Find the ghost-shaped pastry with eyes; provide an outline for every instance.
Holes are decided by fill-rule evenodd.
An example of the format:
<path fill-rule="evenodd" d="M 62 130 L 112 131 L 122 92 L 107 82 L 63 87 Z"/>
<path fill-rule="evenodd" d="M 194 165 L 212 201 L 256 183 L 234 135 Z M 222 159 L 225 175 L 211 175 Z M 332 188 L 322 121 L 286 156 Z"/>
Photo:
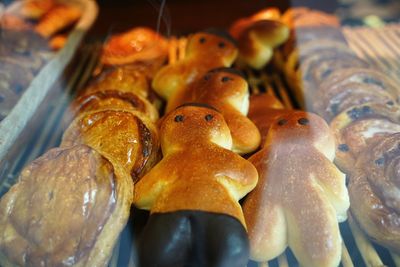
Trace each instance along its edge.
<path fill-rule="evenodd" d="M 206 30 L 208 31 L 201 32 L 191 35 L 188 39 L 185 58 L 173 64 L 164 67 L 159 70 L 153 80 L 152 85 L 153 89 L 162 97 L 168 101 L 175 94 L 186 87 L 190 83 L 202 76 L 210 70 L 219 67 L 228 67 L 232 65 L 236 58 L 238 53 L 234 39 L 224 32 L 215 30 Z"/>
<path fill-rule="evenodd" d="M 137 207 L 150 210 L 151 214 L 143 233 L 139 248 L 139 256 L 140 266 L 158 266 L 162 267 L 189 266 L 241 267 L 246 265 L 248 258 L 248 241 L 245 224 L 241 207 L 237 202 L 255 187 L 258 177 L 257 172 L 252 164 L 235 153 L 231 151 L 232 141 L 229 129 L 221 114 L 214 109 L 201 105 L 192 104 L 179 107 L 163 118 L 160 128 L 161 143 L 163 158 L 154 168 L 136 183 L 135 188 L 134 202 Z"/>
<path fill-rule="evenodd" d="M 166 110 L 168 112 L 185 103 L 204 103 L 212 106 L 221 112 L 231 132 L 233 144 L 233 151 L 242 154 L 250 153 L 259 147 L 261 138 L 259 131 L 252 121 L 246 117 L 249 109 L 249 92 L 247 83 L 241 72 L 231 68 L 218 68 L 210 71 L 199 79 L 189 84 L 185 89 L 178 92 L 169 99 Z"/>
<path fill-rule="evenodd" d="M 301 266 L 338 266 L 341 258 L 342 244 L 338 223 L 346 220 L 346 212 L 349 206 L 349 198 L 345 183 L 345 175 L 339 171 L 332 162 L 335 154 L 335 144 L 333 135 L 324 120 L 316 115 L 300 111 L 287 111 L 277 117 L 270 127 L 263 148 L 249 159 L 257 169 L 259 174 L 259 182 L 256 188 L 249 194 L 244 203 L 243 208 L 249 234 L 251 259 L 258 261 L 267 261 L 276 257 L 285 251 L 286 247 L 290 247 Z"/>

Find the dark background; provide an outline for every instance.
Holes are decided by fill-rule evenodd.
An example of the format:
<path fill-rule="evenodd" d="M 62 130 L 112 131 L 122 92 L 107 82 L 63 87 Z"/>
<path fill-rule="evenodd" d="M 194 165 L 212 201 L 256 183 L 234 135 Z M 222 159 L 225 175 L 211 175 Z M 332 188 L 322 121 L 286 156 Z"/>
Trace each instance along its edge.
<path fill-rule="evenodd" d="M 185 34 L 211 27 L 224 28 L 228 28 L 232 22 L 239 18 L 250 15 L 258 11 L 263 8 L 274 6 L 278 7 L 282 10 L 286 10 L 290 6 L 297 6 L 301 5 L 332 12 L 336 9 L 337 5 L 335 0 L 254 0 L 218 0 L 167 0 L 165 12 L 161 22 L 161 32 L 167 35 L 172 34 L 176 35 Z M 158 17 L 161 4 L 161 0 L 98 0 L 100 11 L 98 18 L 91 32 L 92 35 L 98 36 L 110 33 L 123 31 L 136 26 L 148 26 L 156 30 Z"/>

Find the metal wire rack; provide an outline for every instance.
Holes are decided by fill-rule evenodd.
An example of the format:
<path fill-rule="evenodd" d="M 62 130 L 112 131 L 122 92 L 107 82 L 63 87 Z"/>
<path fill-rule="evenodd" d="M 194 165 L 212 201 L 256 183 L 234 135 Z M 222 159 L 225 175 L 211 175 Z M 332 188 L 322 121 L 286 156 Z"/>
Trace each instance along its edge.
<path fill-rule="evenodd" d="M 75 91 L 83 87 L 92 74 L 97 62 L 101 45 L 97 44 L 83 46 L 76 61 L 70 66 L 72 70 L 66 80 L 59 81 L 55 86 L 60 93 L 48 103 L 47 116 L 40 121 L 31 132 L 28 144 L 11 160 L 3 162 L 0 167 L 0 197 L 17 181 L 18 174 L 24 166 L 42 154 L 50 148 L 59 144 L 63 130 L 61 123 L 63 115 Z M 344 28 L 344 32 L 351 48 L 360 56 L 379 66 L 393 76 L 400 77 L 400 26 L 389 25 L 387 30 L 363 29 Z M 392 253 L 386 249 L 370 242 L 349 214 L 348 220 L 340 225 L 343 242 L 342 258 L 340 266 L 346 267 L 359 266 L 375 267 L 382 266 L 400 266 L 400 256 Z M 136 267 L 136 259 L 135 240 L 141 228 L 145 223 L 148 213 L 134 209 L 127 226 L 122 233 L 116 246 L 108 267 L 126 266 Z M 245 70 L 252 93 L 258 93 L 263 92 L 278 97 L 289 110 L 297 106 L 293 97 L 289 92 L 283 78 L 278 74 L 266 70 L 260 72 L 252 70 Z M 248 267 L 279 267 L 300 266 L 291 251 L 287 249 L 282 255 L 272 261 L 261 263 L 249 262 Z M 171 47 L 169 57 L 170 64 L 185 56 L 186 39 L 171 37 L 170 42 Z M 369 46 L 365 39 L 369 40 L 379 44 Z M 390 48 L 389 58 L 393 59 L 388 62 L 388 54 L 381 54 Z"/>

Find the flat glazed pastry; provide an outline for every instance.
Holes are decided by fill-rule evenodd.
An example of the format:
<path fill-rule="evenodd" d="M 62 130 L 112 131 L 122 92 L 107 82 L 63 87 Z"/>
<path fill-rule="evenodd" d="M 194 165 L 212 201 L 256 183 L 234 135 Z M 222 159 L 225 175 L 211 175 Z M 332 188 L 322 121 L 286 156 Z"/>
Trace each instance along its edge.
<path fill-rule="evenodd" d="M 20 176 L 17 183 L 0 199 L 0 265 L 4 267 L 30 266 L 106 266 L 118 237 L 128 218 L 133 192 L 133 185 L 129 174 L 119 167 L 113 165 L 98 153 L 89 147 L 83 145 L 66 148 L 56 148 L 51 150 L 25 167 Z"/>
<path fill-rule="evenodd" d="M 366 149 L 369 153 L 363 153 L 358 157 L 354 172 L 350 174 L 349 190 L 351 206 L 351 213 L 358 224 L 371 239 L 379 244 L 384 246 L 395 253 L 400 253 L 400 182 L 399 175 L 400 133 L 395 133 L 384 138 L 371 145 Z"/>
<path fill-rule="evenodd" d="M 238 41 L 239 55 L 239 60 L 243 61 L 247 64 L 256 69 L 260 69 L 267 65 L 272 58 L 274 49 L 284 43 L 289 38 L 289 28 L 279 20 L 279 14 L 277 10 L 273 9 L 271 10 L 264 10 L 248 18 L 238 20 L 231 26 L 230 31 L 231 35 Z"/>
<path fill-rule="evenodd" d="M 137 27 L 125 32 L 114 35 L 105 43 L 102 55 L 101 62 L 106 65 L 122 65 L 140 62 L 155 61 L 159 61 L 162 63 L 166 60 L 168 53 L 168 44 L 164 37 L 163 37 L 151 29 L 143 27 Z"/>
<path fill-rule="evenodd" d="M 231 151 L 232 141 L 228 127 L 221 114 L 212 108 L 202 105 L 192 105 L 181 106 L 168 114 L 162 121 L 160 128 L 161 144 L 163 159 L 148 173 L 135 184 L 134 204 L 139 208 L 149 209 L 151 213 L 150 218 L 143 232 L 139 246 L 139 258 L 140 266 L 178 267 L 189 266 L 232 267 L 241 267 L 246 265 L 248 260 L 248 242 L 245 223 L 242 211 L 238 201 L 254 188 L 257 182 L 257 172 L 253 165 L 235 153 Z"/>
<path fill-rule="evenodd" d="M 250 243 L 251 259 L 264 262 L 279 256 L 289 246 L 297 259 L 302 266 L 338 266 L 341 258 L 342 244 L 338 223 L 346 220 L 346 213 L 349 206 L 349 200 L 345 182 L 345 175 L 339 171 L 333 163 L 335 148 L 334 138 L 328 126 L 323 119 L 313 114 L 300 111 L 292 111 L 279 116 L 269 129 L 265 144 L 261 150 L 249 158 L 258 170 L 259 176 L 259 181 L 256 187 L 246 198 L 243 205 L 244 214 L 248 229 Z"/>
<path fill-rule="evenodd" d="M 94 149 L 107 159 L 114 165 L 118 165 L 123 167 L 127 173 L 131 174 L 133 180 L 137 180 L 144 173 L 153 166 L 158 159 L 159 155 L 158 153 L 159 143 L 158 133 L 153 123 L 150 121 L 139 112 L 120 110 L 100 110 L 89 112 L 85 112 L 76 117 L 64 133 L 61 145 L 61 147 L 67 147 L 79 144 L 86 144 Z"/>
<path fill-rule="evenodd" d="M 260 135 L 256 126 L 246 117 L 249 107 L 249 92 L 248 85 L 242 73 L 234 69 L 228 68 L 219 68 L 210 71 L 199 79 L 191 83 L 186 87 L 179 91 L 171 93 L 167 103 L 166 112 L 171 111 L 177 107 L 186 103 L 204 103 L 214 107 L 222 114 L 231 132 L 233 143 L 232 151 L 242 154 L 249 153 L 257 149 L 260 144 Z"/>
<path fill-rule="evenodd" d="M 211 29 L 206 31 L 201 32 L 191 35 L 188 39 L 188 43 L 186 49 L 186 57 L 183 59 L 173 64 L 164 67 L 159 70 L 153 80 L 152 85 L 153 89 L 162 97 L 165 99 L 169 99 L 175 92 L 183 91 L 190 83 L 204 76 L 209 70 L 221 67 L 230 67 L 236 59 L 238 51 L 237 50 L 234 39 L 224 32 Z"/>
<path fill-rule="evenodd" d="M 377 142 L 378 139 L 386 138 L 387 136 L 400 131 L 400 108 L 391 101 L 390 101 L 385 104 L 375 104 L 373 103 L 356 106 L 350 108 L 337 115 L 330 124 L 330 126 L 335 136 L 337 144 L 337 148 L 335 160 L 336 165 L 342 170 L 347 173 L 353 172 L 356 160 L 360 154 L 368 153 L 365 149 L 371 144 Z"/>

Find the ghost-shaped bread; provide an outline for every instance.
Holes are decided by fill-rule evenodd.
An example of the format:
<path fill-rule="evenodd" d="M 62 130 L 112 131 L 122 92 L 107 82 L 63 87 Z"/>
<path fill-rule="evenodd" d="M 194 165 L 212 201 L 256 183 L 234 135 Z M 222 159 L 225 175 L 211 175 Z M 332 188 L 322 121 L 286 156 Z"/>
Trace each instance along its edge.
<path fill-rule="evenodd" d="M 242 154 L 249 153 L 257 149 L 260 143 L 260 134 L 256 126 L 246 117 L 249 107 L 249 94 L 248 85 L 242 73 L 232 68 L 218 68 L 210 71 L 201 78 L 191 83 L 185 88 L 177 92 L 169 98 L 166 110 L 168 112 L 185 103 L 204 103 L 212 106 L 221 112 L 231 132 L 233 143 L 233 151 Z"/>
<path fill-rule="evenodd" d="M 258 180 L 257 172 L 253 165 L 235 153 L 231 151 L 232 143 L 229 129 L 221 114 L 212 108 L 202 105 L 191 104 L 179 107 L 163 118 L 160 128 L 161 143 L 163 158 L 154 168 L 137 182 L 135 186 L 134 203 L 138 208 L 150 210 L 151 214 L 143 233 L 139 248 L 139 256 L 140 266 L 188 266 L 194 263 L 198 266 L 223 266 L 240 267 L 245 266 L 248 260 L 248 242 L 245 223 L 241 207 L 238 201 L 254 188 Z"/>
<path fill-rule="evenodd" d="M 338 266 L 341 258 L 342 244 L 338 223 L 346 219 L 346 212 L 349 206 L 349 198 L 345 183 L 345 175 L 339 171 L 332 162 L 335 154 L 335 145 L 334 138 L 328 126 L 323 119 L 313 114 L 300 111 L 293 111 L 280 115 L 268 130 L 268 134 L 263 148 L 249 159 L 257 169 L 259 174 L 259 182 L 256 187 L 246 198 L 243 206 L 244 214 L 248 229 L 250 243 L 251 259 L 258 261 L 267 261 L 276 257 L 285 251 L 286 247 L 290 247 L 301 266 Z"/>
<path fill-rule="evenodd" d="M 235 60 L 238 52 L 235 43 L 234 39 L 224 32 L 215 30 L 209 30 L 197 33 L 190 36 L 187 45 L 185 58 L 173 64 L 165 66 L 158 71 L 153 80 L 152 85 L 153 89 L 162 97 L 167 100 L 174 94 L 184 88 L 190 83 L 202 76 L 210 70 L 215 68 L 231 66 Z"/>

